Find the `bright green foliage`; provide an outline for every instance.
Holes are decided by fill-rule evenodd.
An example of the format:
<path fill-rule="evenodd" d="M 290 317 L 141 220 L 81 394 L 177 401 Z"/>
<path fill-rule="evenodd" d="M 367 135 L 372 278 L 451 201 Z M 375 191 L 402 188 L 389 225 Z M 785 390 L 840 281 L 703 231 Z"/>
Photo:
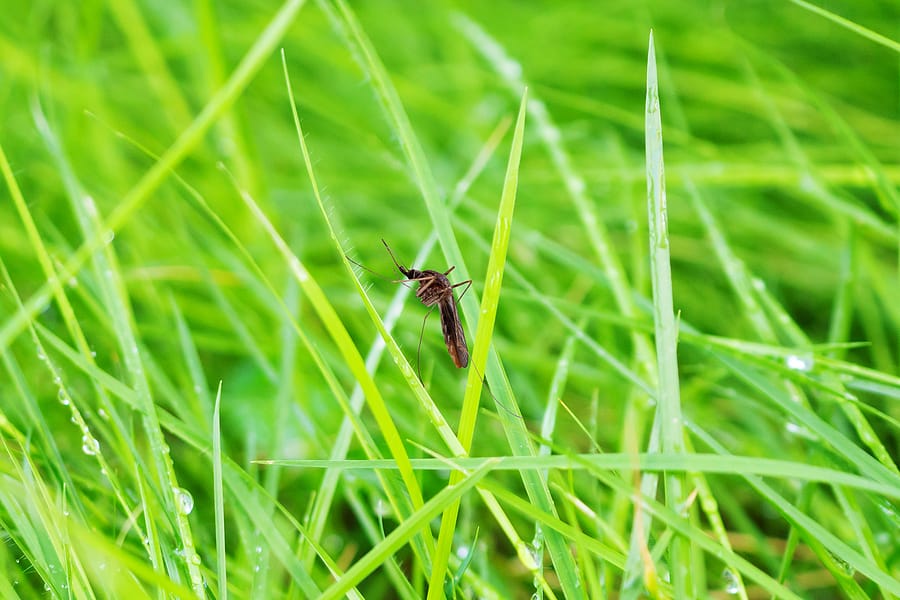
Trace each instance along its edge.
<path fill-rule="evenodd" d="M 900 597 L 900 183 L 897 9 L 892 2 L 526 2 L 287 0 L 283 2 L 5 1 L 0 34 L 0 424 L 0 598 L 506 598 Z M 467 372 L 453 367 L 436 313 L 419 303 L 381 245 L 384 238 L 404 267 L 447 271 L 451 282 L 474 282 L 458 303 L 471 358 Z"/>

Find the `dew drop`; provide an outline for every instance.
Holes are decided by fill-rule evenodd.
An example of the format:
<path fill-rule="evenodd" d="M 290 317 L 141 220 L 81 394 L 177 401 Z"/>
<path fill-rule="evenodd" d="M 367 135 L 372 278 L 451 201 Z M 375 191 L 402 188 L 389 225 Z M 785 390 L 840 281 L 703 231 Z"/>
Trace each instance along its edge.
<path fill-rule="evenodd" d="M 194 505 L 194 500 L 191 494 L 185 488 L 175 488 L 174 492 L 177 510 L 182 514 L 188 515 L 192 512 Z"/>
<path fill-rule="evenodd" d="M 390 505 L 380 498 L 378 498 L 375 505 L 375 514 L 381 518 L 390 518 L 393 513 Z"/>
<path fill-rule="evenodd" d="M 736 575 L 729 569 L 727 568 L 723 570 L 722 576 L 725 581 L 725 592 L 732 595 L 737 594 L 740 590 L 740 586 L 737 579 Z"/>
<path fill-rule="evenodd" d="M 99 442 L 91 435 L 87 433 L 83 435 L 82 440 L 83 441 L 82 450 L 85 454 L 91 456 L 96 455 L 99 450 Z"/>
<path fill-rule="evenodd" d="M 67 406 L 70 404 L 70 400 L 64 389 L 60 388 L 58 391 L 58 400 L 62 405 Z"/>
<path fill-rule="evenodd" d="M 807 372 L 811 371 L 814 365 L 814 358 L 810 355 L 788 355 L 785 359 L 785 365 L 791 370 L 803 372 Z"/>

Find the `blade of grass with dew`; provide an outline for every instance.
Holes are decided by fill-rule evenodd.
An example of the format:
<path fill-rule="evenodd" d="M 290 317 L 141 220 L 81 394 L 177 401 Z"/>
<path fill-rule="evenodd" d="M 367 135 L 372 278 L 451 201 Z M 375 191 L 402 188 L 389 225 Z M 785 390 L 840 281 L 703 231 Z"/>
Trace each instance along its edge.
<path fill-rule="evenodd" d="M 295 557 L 270 514 L 257 500 L 259 494 L 267 495 L 264 489 L 244 472 L 243 468 L 223 456 L 223 479 L 237 507 L 241 508 L 255 527 L 259 529 L 269 547 L 307 597 L 316 597 L 319 591 L 303 566 Z M 44 327 L 36 325 L 37 330 L 45 341 L 74 365 L 102 383 L 112 393 L 136 411 L 139 405 L 134 390 L 102 370 L 93 363 L 89 363 L 78 353 Z M 208 435 L 186 427 L 184 422 L 175 419 L 160 408 L 160 421 L 164 428 L 178 439 L 203 452 L 210 452 Z M 147 511 L 143 511 L 150 541 L 158 538 L 158 533 L 154 530 L 155 522 L 146 518 Z M 136 483 L 144 496 L 142 480 L 137 478 Z M 158 553 L 158 545 L 153 548 Z M 156 557 L 161 562 L 161 556 Z"/>
<path fill-rule="evenodd" d="M 828 553 L 844 562 L 854 571 L 864 575 L 891 594 L 900 595 L 900 582 L 873 562 L 842 541 L 818 522 L 799 510 L 758 477 L 737 472 L 790 522 L 801 530 L 803 536 L 809 540 L 821 543 Z M 711 436 L 695 425 L 690 430 L 713 450 L 724 456 L 730 456 L 729 452 Z"/>
<path fill-rule="evenodd" d="M 105 245 L 107 232 L 116 232 L 139 210 L 172 171 L 202 139 L 208 129 L 233 103 L 250 81 L 290 26 L 305 0 L 285 0 L 280 9 L 244 56 L 227 81 L 209 101 L 198 115 L 160 158 L 123 198 L 121 202 L 105 221 L 97 229 L 104 234 L 86 240 L 69 258 L 58 271 L 56 279 L 47 281 L 24 303 L 24 307 L 5 321 L 0 329 L 0 347 L 6 347 L 43 308 L 53 294 L 67 282 L 96 251 Z"/>
<path fill-rule="evenodd" d="M 10 348 L 1 348 L 0 355 L 9 377 L 7 381 L 9 398 L 18 398 L 16 404 L 24 408 L 24 415 L 29 428 L 29 444 L 40 447 L 42 454 L 53 462 L 60 482 L 72 490 L 72 495 L 74 518 L 85 519 L 86 507 L 75 487 L 73 477 L 64 460 L 54 432 L 51 428 L 40 406 L 28 376 L 23 372 L 22 367 Z M 0 257 L 0 272 L 2 284 L 18 305 L 22 302 L 12 281 L 4 261 Z M 47 354 L 33 328 L 28 327 L 38 356 L 46 358 Z M 79 426 L 85 422 L 79 411 L 72 416 L 82 433 L 86 431 Z M 9 423 L 8 418 L 0 408 L 0 422 L 5 428 Z M 53 372 L 53 368 L 48 364 L 50 380 L 55 380 L 56 376 Z M 61 386 L 62 393 L 67 394 Z"/>
<path fill-rule="evenodd" d="M 125 488 L 114 469 L 109 464 L 101 447 L 80 410 L 72 398 L 64 383 L 60 370 L 49 358 L 38 333 L 41 326 L 35 322 L 28 325 L 28 329 L 38 354 L 49 371 L 50 379 L 59 383 L 63 403 L 69 406 L 72 421 L 81 433 L 83 442 L 82 451 L 94 457 L 97 462 L 97 471 L 107 479 L 120 507 L 127 514 L 133 510 Z M 162 563 L 158 540 L 151 534 L 146 538 L 141 527 L 135 523 L 134 527 L 142 540 L 147 540 L 145 546 L 150 561 L 157 569 Z M 21 300 L 3 262 L 0 260 L 0 265 L 7 288 L 16 302 L 17 306 L 21 307 Z M 123 464 L 136 466 L 136 455 L 134 446 L 127 446 L 120 454 Z M 90 353 L 82 352 L 76 354 L 79 361 L 85 361 L 96 368 L 96 363 Z M 63 472 L 63 485 L 72 490 L 78 489 L 68 480 L 68 471 Z M 37 422 L 42 424 L 44 420 L 39 407 L 34 408 L 40 416 Z M 76 521 L 80 513 L 76 512 L 73 517 Z M 95 389 L 106 389 L 102 384 Z M 122 431 L 125 427 L 119 427 L 118 432 Z M 26 388 L 19 387 L 24 393 Z M 4 350 L 4 356 L 9 351 Z"/>
<path fill-rule="evenodd" d="M 746 62 L 745 69 L 765 108 L 767 116 L 789 154 L 801 169 L 805 171 L 819 195 L 832 194 L 815 174 L 812 162 L 803 150 L 802 146 L 787 124 L 776 104 L 765 91 L 752 64 Z M 732 269 L 729 273 L 733 286 L 740 285 L 742 289 L 739 296 L 745 302 L 751 302 L 761 313 L 760 302 L 773 307 L 778 311 L 771 320 L 779 323 L 790 343 L 796 345 L 807 345 L 812 343 L 766 289 L 750 285 L 744 269 Z M 843 120 L 817 95 L 807 92 L 822 110 L 827 120 L 847 141 L 849 146 L 855 149 L 870 172 L 875 174 L 876 182 L 884 191 L 872 190 L 884 197 L 890 197 L 890 206 L 900 207 L 900 201 L 891 183 L 886 182 L 881 165 L 871 154 Z M 860 437 L 878 459 L 889 468 L 899 473 L 893 458 L 881 442 L 866 419 L 854 405 L 845 404 L 841 407 Z M 720 242 L 717 248 L 722 260 L 727 260 L 731 263 L 735 262 L 722 234 L 715 231 Z M 805 87 L 792 73 L 779 65 L 778 70 L 794 85 L 801 88 Z M 713 235 L 716 224 L 708 209 L 704 218 L 704 223 Z M 696 204 L 702 204 L 699 193 L 690 186 L 691 195 Z M 832 383 L 838 387 L 843 387 L 839 380 L 832 378 Z M 772 341 L 771 337 L 764 337 L 763 341 Z"/>
<path fill-rule="evenodd" d="M 222 469 L 221 426 L 220 413 L 222 394 L 222 382 L 220 381 L 217 390 L 212 419 L 212 442 L 213 446 L 212 453 L 215 531 L 216 565 L 218 599 L 227 600 L 227 553 L 225 536 L 224 492 L 223 488 Z"/>
<path fill-rule="evenodd" d="M 180 488 L 171 457 L 156 412 L 156 407 L 139 348 L 140 333 L 136 329 L 130 298 L 119 265 L 118 258 L 112 244 L 108 242 L 92 256 L 93 267 L 104 311 L 110 319 L 111 329 L 122 356 L 126 372 L 139 400 L 139 412 L 149 444 L 150 459 L 153 469 L 148 475 L 154 495 L 161 499 L 162 508 L 174 517 L 183 565 L 197 596 L 205 594 L 203 579 L 196 556 L 192 529 L 186 514 L 180 509 L 178 496 Z M 107 234 L 100 229 L 101 219 L 94 202 L 77 179 L 67 157 L 49 127 L 44 127 L 43 133 L 59 170 L 66 175 L 64 183 L 68 198 L 82 236 L 86 241 L 97 237 L 106 238 Z"/>
<path fill-rule="evenodd" d="M 324 600 L 339 598 L 381 564 L 387 556 L 391 555 L 403 545 L 411 540 L 421 528 L 428 526 L 429 521 L 438 515 L 446 505 L 454 501 L 471 489 L 489 473 L 492 464 L 489 460 L 480 468 L 468 474 L 456 485 L 446 487 L 432 498 L 396 528 L 382 541 L 361 558 L 340 578 L 330 587 L 325 590 L 320 598 Z"/>
<path fill-rule="evenodd" d="M 526 89 L 522 97 L 513 136 L 489 258 L 485 284 L 468 377 L 467 386 L 462 405 L 457 435 L 465 453 L 469 454 L 474 435 L 482 387 L 482 375 L 484 371 L 496 316 L 514 213 L 524 135 L 528 94 Z M 445 578 L 457 523 L 459 501 L 446 508 L 442 515 L 434 563 L 429 584 L 428 599 L 435 600 L 443 595 Z M 519 410 L 516 406 L 504 406 L 497 400 L 498 412 L 512 412 L 517 415 Z M 460 471 L 453 471 L 447 484 L 452 487 L 462 478 Z M 574 571 L 560 573 L 560 579 L 578 577 Z M 510 436 L 510 445 L 518 441 Z M 528 454 L 534 454 L 533 448 Z M 506 428 L 509 436 L 510 428 Z"/>
<path fill-rule="evenodd" d="M 845 487 L 893 498 L 900 499 L 900 482 L 880 483 L 867 477 L 825 467 L 820 467 L 801 462 L 748 456 L 730 455 L 726 457 L 710 453 L 675 455 L 643 453 L 636 457 L 638 466 L 643 470 L 657 472 L 667 471 L 730 474 L 737 470 L 751 475 L 838 484 Z M 469 470 L 480 468 L 485 461 L 497 459 L 492 471 L 544 470 L 551 469 L 569 470 L 600 469 L 610 471 L 625 470 L 634 465 L 634 456 L 628 453 L 589 454 L 574 454 L 570 453 L 536 457 L 517 456 L 433 458 L 416 458 L 410 460 L 415 470 L 445 470 L 450 460 L 454 466 Z M 389 459 L 351 459 L 339 461 L 316 459 L 259 460 L 262 463 L 304 468 L 329 469 L 340 471 L 398 469 L 397 463 Z"/>
<path fill-rule="evenodd" d="M 660 423 L 662 449 L 665 454 L 681 454 L 685 452 L 677 361 L 677 330 L 673 302 L 663 156 L 661 120 L 653 35 L 650 31 L 647 76 L 646 122 L 647 184 L 651 276 L 653 285 L 654 316 L 658 375 L 659 379 L 658 407 L 655 419 Z M 668 567 L 676 598 L 693 596 L 690 579 L 690 548 L 681 537 L 672 544 Z M 679 474 L 665 474 L 666 505 L 677 513 L 683 500 L 684 477 Z"/>
<path fill-rule="evenodd" d="M 692 543 L 708 554 L 724 562 L 758 584 L 775 597 L 793 600 L 800 600 L 800 596 L 785 587 L 752 563 L 729 548 L 720 546 L 703 531 L 696 528 L 678 512 L 672 510 L 650 497 L 640 495 L 634 499 L 648 515 L 681 536 L 690 539 Z M 610 473 L 598 470 L 588 462 L 584 462 L 585 466 L 603 483 L 619 493 L 635 496 L 631 484 Z M 656 455 L 656 458 L 682 460 L 682 471 L 694 470 L 692 463 L 696 456 L 684 455 L 667 457 Z M 666 465 L 666 469 L 671 469 L 673 465 Z M 653 455 L 647 455 L 648 459 Z"/>

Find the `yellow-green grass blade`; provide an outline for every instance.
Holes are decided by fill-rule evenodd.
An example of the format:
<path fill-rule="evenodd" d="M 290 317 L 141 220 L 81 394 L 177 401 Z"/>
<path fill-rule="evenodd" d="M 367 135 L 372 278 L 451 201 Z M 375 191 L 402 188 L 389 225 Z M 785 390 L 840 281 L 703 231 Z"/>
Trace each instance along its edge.
<path fill-rule="evenodd" d="M 466 455 L 470 451 L 475 429 L 482 387 L 482 373 L 484 372 L 499 300 L 515 205 L 524 135 L 527 100 L 527 90 L 522 97 L 513 137 L 489 259 L 484 290 L 466 387 L 457 435 Z M 459 502 L 454 502 L 443 513 L 428 594 L 429 600 L 440 597 L 443 593 L 443 585 L 457 523 Z M 504 405 L 497 400 L 498 411 L 502 418 L 518 418 L 519 410 L 515 405 Z M 450 476 L 449 485 L 455 485 L 462 476 L 459 471 L 453 471 Z M 563 573 L 563 577 L 576 575 L 573 573 Z"/>

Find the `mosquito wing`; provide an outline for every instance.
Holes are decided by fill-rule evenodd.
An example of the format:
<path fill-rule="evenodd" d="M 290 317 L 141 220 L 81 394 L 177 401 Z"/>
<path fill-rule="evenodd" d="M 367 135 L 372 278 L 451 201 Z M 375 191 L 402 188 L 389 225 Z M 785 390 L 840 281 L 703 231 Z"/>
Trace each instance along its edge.
<path fill-rule="evenodd" d="M 469 359 L 469 354 L 464 333 L 461 324 L 455 302 L 452 294 L 448 294 L 449 297 L 442 300 L 439 304 L 439 309 L 443 334 L 448 351 L 456 367 L 461 368 L 467 367 Z"/>

